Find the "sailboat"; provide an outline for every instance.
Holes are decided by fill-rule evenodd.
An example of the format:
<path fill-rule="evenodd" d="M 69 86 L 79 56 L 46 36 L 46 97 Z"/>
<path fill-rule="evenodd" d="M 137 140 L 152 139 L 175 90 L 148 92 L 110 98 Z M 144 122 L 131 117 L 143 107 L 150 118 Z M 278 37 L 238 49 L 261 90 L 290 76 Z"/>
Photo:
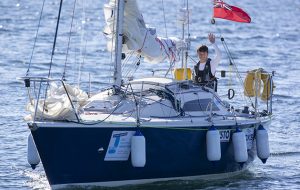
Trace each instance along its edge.
<path fill-rule="evenodd" d="M 147 27 L 139 10 L 135 0 L 111 0 L 104 7 L 104 14 L 107 27 L 103 30 L 109 41 L 114 43 L 108 43 L 108 49 L 115 52 L 114 67 L 114 83 L 109 87 L 94 93 L 87 93 L 76 87 L 67 84 L 65 80 L 46 77 L 26 76 L 21 78 L 25 83 L 29 97 L 28 110 L 31 114 L 26 117 L 31 134 L 30 138 L 31 146 L 36 146 L 36 152 L 32 147 L 30 152 L 36 155 L 33 164 L 34 168 L 40 158 L 49 183 L 54 188 L 97 185 L 102 186 L 114 186 L 172 180 L 191 180 L 221 175 L 230 176 L 245 170 L 257 155 L 265 163 L 269 156 L 269 146 L 267 128 L 270 123 L 272 115 L 272 75 L 261 70 L 249 72 L 247 84 L 246 94 L 255 98 L 255 104 L 253 109 L 246 105 L 240 110 L 234 108 L 224 101 L 218 94 L 215 81 L 210 85 L 200 85 L 193 80 L 185 58 L 188 53 L 190 40 L 181 39 L 167 39 L 157 37 L 155 29 Z M 138 55 L 148 62 L 160 62 L 168 58 L 171 63 L 178 61 L 176 55 L 181 54 L 182 67 L 174 70 L 175 78 L 157 77 L 128 80 L 123 79 L 121 71 L 122 60 L 130 53 Z M 258 75 L 266 78 L 266 84 L 267 93 L 264 97 L 269 106 L 267 110 L 260 112 L 257 104 L 261 89 L 256 86 Z M 183 15 L 182 20 L 186 20 L 188 9 L 182 9 Z"/>

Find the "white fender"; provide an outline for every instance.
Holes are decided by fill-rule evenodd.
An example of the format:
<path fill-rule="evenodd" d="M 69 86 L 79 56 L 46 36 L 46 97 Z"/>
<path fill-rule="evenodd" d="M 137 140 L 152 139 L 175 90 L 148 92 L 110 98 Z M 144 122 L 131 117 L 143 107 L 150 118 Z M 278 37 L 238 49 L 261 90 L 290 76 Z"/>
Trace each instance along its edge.
<path fill-rule="evenodd" d="M 256 144 L 257 154 L 259 158 L 260 158 L 263 163 L 267 163 L 266 162 L 270 154 L 269 146 L 269 142 L 268 133 L 266 129 L 261 125 L 257 128 L 256 133 Z"/>
<path fill-rule="evenodd" d="M 234 154 L 235 161 L 239 163 L 243 163 L 247 161 L 248 159 L 247 145 L 246 140 L 245 133 L 238 128 L 237 128 L 235 133 L 234 131 L 232 138 L 233 142 Z"/>
<path fill-rule="evenodd" d="M 136 167 L 144 167 L 146 163 L 146 143 L 145 138 L 140 131 L 136 131 L 136 133 L 132 136 L 131 141 L 131 161 L 133 166 Z"/>
<path fill-rule="evenodd" d="M 219 131 L 216 128 L 210 127 L 206 134 L 206 141 L 207 153 L 207 157 L 209 161 L 219 161 L 221 158 L 221 148 L 220 139 L 220 135 Z"/>
<path fill-rule="evenodd" d="M 35 144 L 33 139 L 32 134 L 29 134 L 28 136 L 27 153 L 27 159 L 29 164 L 31 165 L 32 169 L 35 169 L 36 167 L 40 162 L 40 158 Z"/>

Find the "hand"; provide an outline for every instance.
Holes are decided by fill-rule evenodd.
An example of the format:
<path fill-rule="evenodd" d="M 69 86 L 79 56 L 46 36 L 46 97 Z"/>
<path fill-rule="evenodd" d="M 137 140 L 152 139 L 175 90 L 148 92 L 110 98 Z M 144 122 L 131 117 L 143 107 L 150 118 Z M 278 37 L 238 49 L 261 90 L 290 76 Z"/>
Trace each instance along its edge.
<path fill-rule="evenodd" d="M 214 42 L 215 44 L 215 38 L 214 34 L 210 33 L 208 36 L 209 41 L 213 44 Z"/>

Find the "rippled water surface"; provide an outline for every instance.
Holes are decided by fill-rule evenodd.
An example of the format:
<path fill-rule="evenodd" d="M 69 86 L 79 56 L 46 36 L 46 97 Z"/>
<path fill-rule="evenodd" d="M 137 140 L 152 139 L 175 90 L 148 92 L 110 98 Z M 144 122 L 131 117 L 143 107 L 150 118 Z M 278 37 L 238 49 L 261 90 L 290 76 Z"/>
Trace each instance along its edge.
<path fill-rule="evenodd" d="M 192 39 L 192 50 L 200 44 L 207 43 L 206 37 L 209 32 L 214 32 L 218 38 L 217 42 L 224 55 L 219 68 L 229 70 L 227 57 L 219 39 L 221 35 L 225 38 L 238 66 L 239 70 L 244 71 L 261 67 L 269 71 L 276 71 L 275 78 L 276 88 L 274 98 L 273 111 L 275 116 L 269 129 L 271 156 L 264 166 L 257 158 L 251 168 L 241 175 L 221 180 L 203 181 L 175 181 L 130 187 L 114 188 L 118 189 L 241 189 L 300 189 L 300 129 L 299 125 L 300 87 L 299 81 L 300 57 L 299 23 L 300 1 L 284 0 L 273 1 L 269 0 L 261 1 L 253 1 L 249 0 L 241 1 L 232 0 L 227 3 L 242 7 L 252 16 L 252 24 L 244 24 L 218 20 L 216 26 L 210 26 L 209 21 L 212 13 L 210 1 L 191 1 L 189 5 L 192 10 L 190 31 Z M 23 118 L 26 114 L 25 107 L 27 101 L 25 87 L 15 79 L 25 75 L 32 50 L 41 9 L 43 1 L 15 0 L 1 0 L 0 5 L 0 90 L 1 94 L 0 105 L 0 189 L 50 189 L 41 164 L 33 172 L 27 163 L 26 152 L 27 136 L 29 132 Z M 99 89 L 98 84 L 112 81 L 106 76 L 111 71 L 110 60 L 110 53 L 106 51 L 106 41 L 102 33 L 104 24 L 102 9 L 104 1 L 78 0 L 76 5 L 69 56 L 68 56 L 66 77 L 70 83 L 77 84 L 79 78 L 83 89 L 87 89 L 86 85 L 90 74 L 94 89 Z M 51 55 L 52 45 L 58 11 L 59 1 L 46 0 L 30 72 L 32 74 L 47 76 Z M 64 67 L 73 7 L 73 1 L 64 1 L 55 55 L 53 61 L 52 69 L 53 77 L 60 77 Z M 150 25 L 157 28 L 157 32 L 162 36 L 165 36 L 164 17 L 161 0 L 139 1 L 146 22 Z M 168 36 L 175 36 L 180 37 L 180 30 L 176 22 L 176 13 L 180 1 L 164 0 L 165 13 Z M 168 64 L 151 65 L 142 63 L 136 74 L 138 76 L 151 76 L 153 68 L 167 70 Z M 223 84 L 228 84 L 229 79 L 221 79 Z M 196 59 L 195 52 L 191 52 L 191 56 Z M 190 67 L 194 64 L 191 60 Z"/>

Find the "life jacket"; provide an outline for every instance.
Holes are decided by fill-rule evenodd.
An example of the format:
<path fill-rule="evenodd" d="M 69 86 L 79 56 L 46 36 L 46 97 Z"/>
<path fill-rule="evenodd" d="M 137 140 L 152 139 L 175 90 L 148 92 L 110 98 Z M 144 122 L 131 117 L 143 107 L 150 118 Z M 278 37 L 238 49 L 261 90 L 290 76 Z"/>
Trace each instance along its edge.
<path fill-rule="evenodd" d="M 199 69 L 200 63 L 200 61 L 196 64 L 194 68 L 195 70 L 195 81 L 199 83 L 205 83 L 215 79 L 215 78 L 211 71 L 211 67 L 210 63 L 211 59 L 209 58 L 208 58 L 206 63 L 205 64 L 204 70 L 200 71 Z"/>

